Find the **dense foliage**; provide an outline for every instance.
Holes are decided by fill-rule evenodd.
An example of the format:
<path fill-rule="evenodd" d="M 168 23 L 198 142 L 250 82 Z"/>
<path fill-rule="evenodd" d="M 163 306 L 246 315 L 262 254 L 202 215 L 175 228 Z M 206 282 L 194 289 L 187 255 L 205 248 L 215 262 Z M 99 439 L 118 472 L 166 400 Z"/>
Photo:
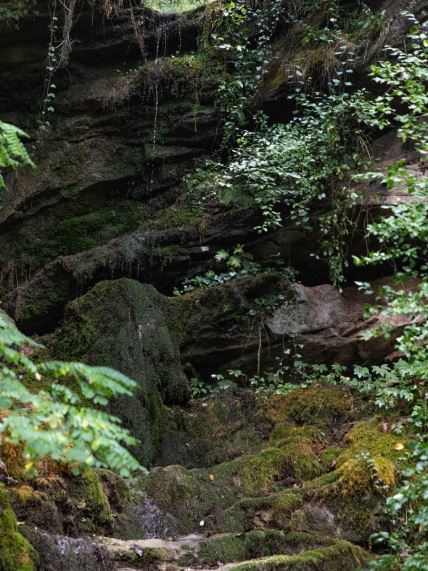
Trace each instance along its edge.
<path fill-rule="evenodd" d="M 374 113 L 362 104 L 365 93 L 351 95 L 352 77 L 356 64 L 365 61 L 368 40 L 383 29 L 382 16 L 360 2 L 353 11 L 342 9 L 337 1 L 284 3 L 278 0 L 249 6 L 246 2 L 232 2 L 228 4 L 208 43 L 210 53 L 220 54 L 229 73 L 220 78 L 216 94 L 224 128 L 222 153 L 207 161 L 188 180 L 189 190 L 211 201 L 213 196 L 220 202 L 241 207 L 257 207 L 264 218 L 256 230 L 263 233 L 277 229 L 291 221 L 304 229 L 313 231 L 321 237 L 319 249 L 312 254 L 327 261 L 332 282 L 338 284 L 343 281 L 347 260 L 348 233 L 351 227 L 350 210 L 357 197 L 350 184 L 352 173 L 360 169 L 367 156 L 366 127 Z M 272 124 L 257 105 L 277 56 L 272 51 L 272 39 L 278 26 L 295 24 L 299 31 L 297 40 L 318 58 L 320 53 L 327 62 L 313 79 L 298 59 L 281 72 L 288 76 L 290 108 L 294 109 L 292 121 Z M 321 30 L 307 23 L 319 12 L 326 26 Z M 367 120 L 363 126 L 362 119 L 366 112 Z"/>
<path fill-rule="evenodd" d="M 0 431 L 3 441 L 21 446 L 26 470 L 31 473 L 37 472 L 37 463 L 43 458 L 49 457 L 57 461 L 69 464 L 75 471 L 84 466 L 109 467 L 127 477 L 140 466 L 125 447 L 136 443 L 127 430 L 121 426 L 120 420 L 99 409 L 106 406 L 110 398 L 122 394 L 130 395 L 135 383 L 120 373 L 104 367 L 92 367 L 79 363 L 75 363 L 44 360 L 33 356 L 42 347 L 19 332 L 15 326 L 4 314 L 0 312 L 0 380 L 1 384 L 0 405 L 1 412 Z"/>
<path fill-rule="evenodd" d="M 396 526 L 393 534 L 382 533 L 377 540 L 386 541 L 392 552 L 373 563 L 372 569 L 402 569 L 408 571 L 425 569 L 428 553 L 427 533 L 428 529 L 428 442 L 425 437 L 428 426 L 428 318 L 427 307 L 428 285 L 428 267 L 426 263 L 428 247 L 426 228 L 428 224 L 428 179 L 423 172 L 411 173 L 400 163 L 391 168 L 384 181 L 388 188 L 405 187 L 411 196 L 410 200 L 392 207 L 386 217 L 368 227 L 369 235 L 376 237 L 380 247 L 356 263 L 371 264 L 388 261 L 398 267 L 395 286 L 384 289 L 382 296 L 386 307 L 380 311 L 387 320 L 405 314 L 411 321 L 397 340 L 397 349 L 402 358 L 394 364 L 384 368 L 384 378 L 379 387 L 378 398 L 386 394 L 393 399 L 390 405 L 408 410 L 409 421 L 417 436 L 411 450 L 411 467 L 404 474 L 403 484 L 388 501 L 388 508 Z M 375 123 L 382 125 L 399 124 L 398 133 L 403 142 L 411 145 L 418 151 L 423 169 L 428 149 L 428 127 L 425 119 L 428 111 L 428 97 L 426 93 L 426 81 L 428 77 L 428 26 L 419 24 L 411 15 L 407 14 L 413 23 L 409 36 L 409 50 L 389 49 L 392 60 L 385 61 L 372 68 L 373 79 L 389 89 L 371 103 Z M 388 334 L 388 328 L 381 328 L 373 334 Z"/>
<path fill-rule="evenodd" d="M 425 570 L 428 551 L 427 476 L 428 443 L 424 435 L 428 426 L 428 316 L 427 312 L 428 186 L 423 166 L 428 150 L 427 107 L 428 51 L 427 28 L 416 21 L 410 13 L 402 13 L 403 18 L 411 23 L 406 50 L 386 47 L 386 58 L 371 67 L 371 78 L 382 88 L 382 94 L 374 98 L 366 89 L 348 95 L 345 88 L 351 83 L 339 73 L 332 80 L 330 94 L 306 93 L 297 96 L 298 107 L 294 119 L 286 125 L 259 126 L 257 132 L 241 129 L 225 169 L 219 161 L 209 162 L 190 182 L 190 188 L 208 188 L 221 201 L 243 206 L 259 206 L 264 220 L 258 231 L 271 231 L 291 219 L 307 228 L 313 223 L 313 208 L 320 199 L 329 205 L 327 213 L 315 221 L 326 238 L 321 251 L 330 261 L 332 281 L 343 280 L 344 250 L 342 244 L 350 221 L 349 209 L 355 196 L 346 189 L 354 173 L 355 181 L 380 179 L 387 189 L 407 189 L 409 199 L 387 207 L 384 217 L 367 225 L 369 244 L 378 244 L 365 256 L 354 260 L 359 266 L 382 264 L 395 269 L 394 283 L 378 291 L 380 306 L 369 309 L 369 314 L 378 315 L 383 325 L 370 331 L 370 336 L 388 335 L 397 317 L 406 316 L 409 323 L 397 340 L 396 347 L 399 358 L 395 362 L 370 368 L 357 366 L 352 375 L 343 367 L 309 366 L 302 362 L 296 351 L 291 367 L 282 363 L 277 370 L 248 378 L 242 371 L 231 370 L 227 375 L 213 375 L 218 389 L 246 383 L 265 393 L 289 391 L 293 386 L 287 381 L 344 383 L 371 398 L 380 409 L 398 412 L 402 417 L 392 426 L 395 431 L 411 430 L 414 434 L 401 484 L 386 505 L 395 527 L 394 533 L 382 532 L 372 540 L 388 548 L 388 554 L 372 562 L 372 569 L 396 570 Z M 400 141 L 418 151 L 421 171 L 407 170 L 403 162 L 392 165 L 387 173 L 364 171 L 358 144 L 364 149 L 366 144 L 363 134 L 367 128 L 377 130 L 396 128 Z M 322 36 L 308 32 L 306 42 L 335 43 L 333 31 L 327 28 Z M 193 390 L 195 395 L 206 394 L 207 387 L 194 379 Z M 346 133 L 352 126 L 352 145 L 347 143 Z M 359 283 L 362 289 L 370 290 L 369 284 Z"/>
<path fill-rule="evenodd" d="M 37 6 L 37 0 L 5 0 L 0 7 L 0 25 L 5 24 L 10 27 L 19 28 L 20 19 L 32 13 L 35 13 Z"/>
<path fill-rule="evenodd" d="M 332 281 L 337 282 L 343 280 L 344 250 L 344 238 L 350 220 L 342 215 L 351 207 L 355 196 L 349 188 L 350 174 L 361 162 L 358 146 L 362 132 L 355 128 L 352 132 L 352 143 L 349 136 L 350 131 L 343 127 L 349 123 L 355 100 L 338 94 L 324 95 L 316 92 L 312 97 L 304 96 L 299 97 L 299 111 L 294 120 L 286 124 L 275 124 L 256 133 L 244 131 L 239 140 L 239 147 L 232 152 L 232 157 L 226 168 L 215 162 L 207 164 L 208 174 L 197 182 L 210 187 L 220 201 L 242 207 L 256 205 L 263 215 L 263 222 L 256 228 L 260 232 L 267 232 L 278 228 L 291 221 L 308 230 L 316 228 L 325 237 L 322 254 L 329 260 Z M 313 216 L 314 209 L 326 202 L 330 204 L 328 214 Z M 342 226 L 343 232 L 336 232 L 337 243 L 330 242 L 333 237 L 330 231 L 333 226 L 337 230 Z"/>

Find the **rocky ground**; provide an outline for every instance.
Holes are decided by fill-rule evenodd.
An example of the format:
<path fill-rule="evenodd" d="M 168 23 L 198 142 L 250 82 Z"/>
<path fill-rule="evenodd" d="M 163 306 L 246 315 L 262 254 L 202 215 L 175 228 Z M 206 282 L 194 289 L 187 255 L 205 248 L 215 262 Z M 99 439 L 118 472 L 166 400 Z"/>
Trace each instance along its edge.
<path fill-rule="evenodd" d="M 57 473 L 50 466 L 46 474 L 10 489 L 10 500 L 19 521 L 19 529 L 37 550 L 40 568 L 48 570 L 113 569 L 215 569 L 352 570 L 364 565 L 371 558 L 366 550 L 370 534 L 385 524 L 382 508 L 384 496 L 395 484 L 396 467 L 404 437 L 395 435 L 385 425 L 385 419 L 374 416 L 368 405 L 344 390 L 328 386 L 317 385 L 265 400 L 246 390 L 231 391 L 194 402 L 184 408 L 164 409 L 160 465 L 128 484 L 108 471 L 89 472 L 78 482 L 65 472 Z M 185 465 L 175 464 L 185 458 Z"/>

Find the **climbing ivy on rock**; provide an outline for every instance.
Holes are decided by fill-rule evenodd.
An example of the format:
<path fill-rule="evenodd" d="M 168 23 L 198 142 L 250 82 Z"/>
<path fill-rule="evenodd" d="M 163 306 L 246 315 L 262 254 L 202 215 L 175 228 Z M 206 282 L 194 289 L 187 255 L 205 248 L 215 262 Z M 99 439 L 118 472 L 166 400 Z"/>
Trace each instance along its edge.
<path fill-rule="evenodd" d="M 222 155 L 208 161 L 187 180 L 190 192 L 200 191 L 208 200 L 213 196 L 221 202 L 242 208 L 256 206 L 264 218 L 256 229 L 261 233 L 274 231 L 290 221 L 321 236 L 321 249 L 312 253 L 328 262 L 332 282 L 338 284 L 344 280 L 344 272 L 347 265 L 348 232 L 352 224 L 351 211 L 357 195 L 352 191 L 351 174 L 360 168 L 367 157 L 366 124 L 361 124 L 365 111 L 359 100 L 367 95 L 362 91 L 350 96 L 351 79 L 357 55 L 347 36 L 363 22 L 366 27 L 379 26 L 382 19 L 363 4 L 350 14 L 340 10 L 338 2 L 286 3 L 276 2 L 256 3 L 252 12 L 245 3 L 230 3 L 225 10 L 218 32 L 212 34 L 213 46 L 224 55 L 226 65 L 233 69 L 220 82 L 217 92 L 224 121 L 224 145 L 228 149 L 226 165 Z M 267 118 L 256 106 L 262 84 L 271 63 L 271 42 L 277 26 L 282 23 L 302 25 L 305 17 L 318 11 L 322 13 L 327 31 L 335 37 L 327 42 L 333 51 L 333 65 L 329 72 L 325 92 L 314 90 L 313 83 L 297 64 L 290 71 L 290 104 L 294 109 L 294 118 L 286 124 L 268 124 Z M 306 43 L 312 44 L 325 41 L 315 36 L 316 28 L 305 30 Z M 314 216 L 314 209 L 322 208 L 325 213 Z M 357 122 L 356 108 L 361 123 Z M 365 43 L 368 32 L 363 35 Z"/>
<path fill-rule="evenodd" d="M 263 122 L 263 114 L 254 110 L 254 105 L 258 90 L 267 71 L 271 53 L 271 42 L 274 31 L 284 12 L 284 0 L 270 0 L 263 2 L 248 3 L 244 0 L 235 0 L 226 4 L 222 11 L 221 19 L 214 31 L 210 35 L 206 47 L 209 52 L 216 51 L 221 54 L 225 67 L 231 72 L 221 79 L 217 88 L 218 105 L 224 119 L 223 146 L 235 143 L 242 127 L 251 120 L 252 123 Z"/>
<path fill-rule="evenodd" d="M 361 164 L 364 145 L 364 132 L 356 124 L 351 132 L 348 127 L 352 122 L 356 102 L 354 98 L 338 94 L 324 94 L 317 92 L 311 97 L 301 95 L 298 99 L 299 108 L 293 120 L 285 125 L 277 124 L 257 132 L 243 131 L 238 141 L 238 146 L 232 151 L 230 162 L 225 166 L 216 161 L 206 162 L 209 175 L 198 180 L 199 188 L 204 192 L 213 193 L 220 202 L 241 207 L 258 206 L 263 218 L 257 229 L 261 234 L 278 229 L 288 222 L 295 223 L 307 230 L 317 230 L 324 238 L 321 255 L 329 260 L 332 281 L 337 283 L 343 280 L 343 267 L 345 263 L 345 241 L 350 223 L 349 211 L 356 196 L 350 189 L 351 175 Z M 314 219 L 313 212 L 315 207 L 327 204 L 327 213 Z"/>

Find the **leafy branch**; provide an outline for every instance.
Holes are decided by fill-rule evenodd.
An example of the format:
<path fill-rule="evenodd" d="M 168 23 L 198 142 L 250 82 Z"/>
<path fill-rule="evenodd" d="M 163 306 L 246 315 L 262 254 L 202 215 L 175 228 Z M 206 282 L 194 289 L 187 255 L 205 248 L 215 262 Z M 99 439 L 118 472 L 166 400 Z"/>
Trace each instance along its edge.
<path fill-rule="evenodd" d="M 85 466 L 108 467 L 127 477 L 142 468 L 128 450 L 136 441 L 122 425 L 120 420 L 100 409 L 108 404 L 109 399 L 118 395 L 131 395 L 136 383 L 123 375 L 106 367 L 92 367 L 84 364 L 56 361 L 36 361 L 32 355 L 43 347 L 21 333 L 6 315 L 0 311 L 0 381 L 1 385 L 0 406 L 1 411 L 0 432 L 3 440 L 21 446 L 27 472 L 36 474 L 38 462 L 45 457 L 70 465 L 75 472 Z M 35 387 L 34 391 L 27 387 Z"/>

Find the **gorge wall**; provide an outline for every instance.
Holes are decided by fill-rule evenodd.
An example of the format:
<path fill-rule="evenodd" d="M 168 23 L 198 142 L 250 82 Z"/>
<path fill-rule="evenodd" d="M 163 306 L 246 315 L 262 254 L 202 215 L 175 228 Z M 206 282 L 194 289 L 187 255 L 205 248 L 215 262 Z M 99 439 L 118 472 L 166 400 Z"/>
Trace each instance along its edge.
<path fill-rule="evenodd" d="M 17 466 L 5 498 L 0 494 L 0 528 L 11 534 L 10 545 L 17 543 L 14 515 L 6 527 L 1 516 L 11 505 L 21 525 L 18 529 L 34 547 L 16 548 L 28 558 L 0 564 L 3 571 L 98 569 L 246 569 L 322 570 L 356 569 L 368 562 L 369 536 L 383 524 L 384 492 L 375 486 L 369 472 L 374 469 L 387 488 L 394 487 L 400 437 L 385 431 L 371 404 L 341 388 L 318 385 L 265 399 L 244 387 L 191 400 L 190 378 L 211 382 L 211 375 L 239 369 L 250 376 L 276 366 L 288 346 L 298 347 L 306 362 L 372 365 L 394 356 L 394 341 L 407 321 L 395 319 L 392 337 L 366 340 L 363 333 L 379 324 L 378 317 L 365 317 L 364 308 L 369 299 L 353 284 L 355 280 L 370 279 L 374 290 L 388 282 L 391 268 L 370 271 L 348 266 L 342 290 L 330 283 L 327 263 L 312 256 L 320 239 L 319 231 L 306 231 L 294 221 L 266 234 L 256 232 L 262 216 L 256 207 L 235 207 L 210 199 L 201 205 L 182 180 L 199 166 L 197 161 L 222 147 L 217 70 L 206 70 L 201 55 L 205 34 L 213 33 L 222 6 L 216 3 L 187 12 L 164 13 L 134 5 L 105 13 L 94 1 L 78 5 L 71 36 L 73 43 L 69 63 L 54 73 L 54 111 L 39 114 L 46 91 L 46 58 L 51 18 L 45 2 L 38 2 L 38 12 L 21 20 L 18 31 L 0 24 L 0 117 L 27 130 L 36 168 L 8 174 L 6 191 L 0 190 L 0 306 L 24 332 L 42 341 L 51 356 L 114 367 L 138 382 L 134 396 L 114 400 L 109 406 L 139 440 L 135 455 L 151 471 L 130 483 L 104 470 L 76 479 L 68 471 L 49 468 L 30 481 Z M 290 83 L 283 64 L 296 56 L 291 24 L 280 21 L 272 38 L 272 64 L 259 92 L 255 109 L 263 109 L 271 121 L 289 122 L 293 109 Z M 215 254 L 241 244 L 262 269 L 278 256 L 299 273 L 287 277 L 276 268 L 173 296 L 185 281 L 216 267 Z M 383 43 L 402 44 L 406 29 L 399 12 L 405 8 L 420 16 L 427 9 L 423 1 L 377 0 L 366 4 L 383 15 L 387 27 L 370 39 L 365 57 L 354 64 L 355 85 L 367 85 L 367 68 L 378 57 Z M 364 188 L 354 213 L 356 230 L 348 246 L 348 259 L 365 249 L 363 220 L 379 216 L 382 207 L 404 197 L 375 183 Z M 414 172 L 421 168 L 412 149 L 402 146 L 393 133 L 376 134 L 373 148 L 380 171 L 401 157 Z M 321 78 L 325 64 L 305 55 L 309 73 Z M 275 297 L 275 304 L 254 315 L 257 299 Z M 315 12 L 310 25 L 322 27 L 322 16 Z M 318 217 L 324 207 L 320 203 L 310 216 Z M 12 463 L 6 449 L 0 457 Z M 347 2 L 350 11 L 359 3 Z"/>

